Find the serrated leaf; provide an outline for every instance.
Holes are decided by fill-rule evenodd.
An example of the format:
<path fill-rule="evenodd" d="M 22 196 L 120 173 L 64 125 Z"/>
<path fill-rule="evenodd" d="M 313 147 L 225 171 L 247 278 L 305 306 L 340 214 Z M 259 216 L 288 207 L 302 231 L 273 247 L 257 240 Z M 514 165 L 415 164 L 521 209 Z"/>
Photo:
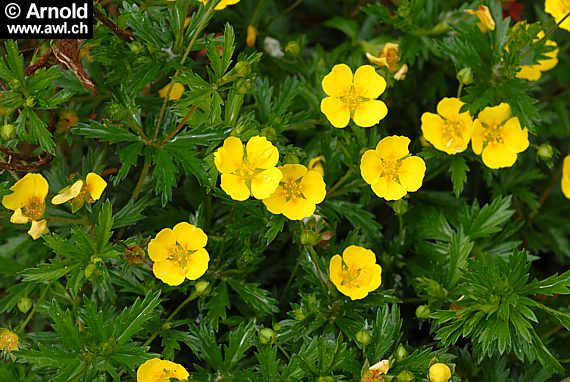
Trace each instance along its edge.
<path fill-rule="evenodd" d="M 458 198 L 463 191 L 464 185 L 467 179 L 467 172 L 469 172 L 469 168 L 466 163 L 465 159 L 461 155 L 456 155 L 452 158 L 449 170 L 451 174 L 451 178 L 453 186 L 453 190 L 456 197 Z"/>

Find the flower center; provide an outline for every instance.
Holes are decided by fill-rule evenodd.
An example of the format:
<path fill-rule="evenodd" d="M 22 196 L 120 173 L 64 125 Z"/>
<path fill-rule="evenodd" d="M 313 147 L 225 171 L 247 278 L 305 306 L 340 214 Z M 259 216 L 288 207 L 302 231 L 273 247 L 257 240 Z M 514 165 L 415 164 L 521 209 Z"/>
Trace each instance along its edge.
<path fill-rule="evenodd" d="M 291 181 L 293 182 L 284 183 L 282 184 L 283 192 L 287 200 L 293 200 L 297 198 L 303 198 L 303 195 L 301 189 L 301 182 L 299 181 Z"/>
<path fill-rule="evenodd" d="M 464 150 L 465 146 L 463 136 L 464 124 L 460 121 L 446 119 L 443 127 L 441 140 L 446 149 L 452 147 L 456 152 L 460 152 Z"/>
<path fill-rule="evenodd" d="M 351 85 L 350 90 L 344 96 L 340 97 L 341 101 L 348 104 L 351 116 L 353 116 L 356 110 L 357 106 L 361 103 L 370 100 L 367 98 L 359 96 L 355 89 L 354 85 Z"/>
<path fill-rule="evenodd" d="M 171 254 L 168 259 L 172 261 L 177 262 L 182 270 L 186 273 L 186 270 L 189 265 L 189 261 L 190 257 L 195 251 L 187 249 L 183 244 L 177 243 L 175 248 L 172 249 Z"/>
<path fill-rule="evenodd" d="M 349 267 L 343 263 L 342 280 L 341 285 L 345 285 L 354 288 L 358 288 L 364 285 L 368 284 L 372 276 L 371 268 L 353 268 Z"/>
<path fill-rule="evenodd" d="M 382 166 L 383 168 L 380 177 L 387 177 L 393 179 L 395 182 L 400 183 L 399 178 L 399 174 L 402 160 L 400 159 L 386 158 L 388 159 L 381 158 Z"/>
<path fill-rule="evenodd" d="M 500 144 L 504 143 L 502 132 L 502 124 L 494 123 L 490 125 L 484 125 L 483 139 L 485 144 L 490 144 L 488 143 L 496 144 Z"/>
<path fill-rule="evenodd" d="M 44 201 L 40 198 L 31 198 L 28 202 L 22 209 L 22 214 L 26 217 L 30 218 L 32 220 L 38 220 L 42 218 L 45 212 L 45 206 Z"/>

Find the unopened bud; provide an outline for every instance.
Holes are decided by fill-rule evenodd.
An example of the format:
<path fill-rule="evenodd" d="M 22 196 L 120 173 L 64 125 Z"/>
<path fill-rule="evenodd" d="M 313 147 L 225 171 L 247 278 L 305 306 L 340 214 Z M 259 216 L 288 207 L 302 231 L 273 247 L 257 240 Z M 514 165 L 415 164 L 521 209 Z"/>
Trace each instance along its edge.
<path fill-rule="evenodd" d="M 27 313 L 31 308 L 33 304 L 32 300 L 31 299 L 27 297 L 24 297 L 19 299 L 17 304 L 19 311 L 23 313 Z"/>
<path fill-rule="evenodd" d="M 469 67 L 463 67 L 457 74 L 457 78 L 461 84 L 466 85 L 472 84 L 473 82 L 473 73 L 471 68 Z"/>
<path fill-rule="evenodd" d="M 84 271 L 84 274 L 87 279 L 89 279 L 93 274 L 93 273 L 96 269 L 96 265 L 92 263 L 89 263 L 86 267 Z"/>
<path fill-rule="evenodd" d="M 429 318 L 431 311 L 428 305 L 421 305 L 416 308 L 416 312 L 415 313 L 417 318 L 421 320 L 423 320 Z"/>
<path fill-rule="evenodd" d="M 306 315 L 303 309 L 302 308 L 298 308 L 293 311 L 293 314 L 296 320 L 301 321 L 305 320 L 306 319 Z"/>
<path fill-rule="evenodd" d="M 408 211 L 408 204 L 405 200 L 401 199 L 392 203 L 392 208 L 396 215 L 402 216 L 403 215 Z"/>
<path fill-rule="evenodd" d="M 15 126 L 12 124 L 6 124 L 5 126 L 4 124 L 0 130 L 0 136 L 1 136 L 3 140 L 9 140 L 15 137 Z"/>
<path fill-rule="evenodd" d="M 428 374 L 430 382 L 447 382 L 451 379 L 452 373 L 450 367 L 443 363 L 436 363 L 431 365 L 429 369 L 429 373 Z"/>
<path fill-rule="evenodd" d="M 265 345 L 274 343 L 275 338 L 275 333 L 272 329 L 268 328 L 262 328 L 258 333 L 258 337 L 261 343 Z"/>
<path fill-rule="evenodd" d="M 397 348 L 395 353 L 395 357 L 397 361 L 400 361 L 407 357 L 409 353 L 408 352 L 404 346 L 404 345 L 400 343 Z"/>
<path fill-rule="evenodd" d="M 33 97 L 28 97 L 25 102 L 25 106 L 31 108 L 33 108 L 36 104 L 36 99 Z"/>
<path fill-rule="evenodd" d="M 358 343 L 364 346 L 366 346 L 370 343 L 371 339 L 371 335 L 369 330 L 360 330 L 360 331 L 356 333 L 356 339 Z"/>
<path fill-rule="evenodd" d="M 234 69 L 235 73 L 240 77 L 247 77 L 251 72 L 251 64 L 247 61 L 238 61 L 235 66 Z"/>
<path fill-rule="evenodd" d="M 195 285 L 195 289 L 197 294 L 200 296 L 206 296 L 208 293 L 209 295 L 210 287 L 209 289 L 210 283 L 207 281 L 198 281 Z"/>
<path fill-rule="evenodd" d="M 306 230 L 301 233 L 300 240 L 302 245 L 307 246 L 313 246 L 317 244 L 318 244 L 319 240 L 318 234 L 314 232 L 309 230 Z"/>
<path fill-rule="evenodd" d="M 551 145 L 547 143 L 544 143 L 540 145 L 537 152 L 538 157 L 544 161 L 550 160 L 552 157 L 554 153 L 554 149 Z"/>
<path fill-rule="evenodd" d="M 413 373 L 409 371 L 401 371 L 403 372 L 399 373 L 396 379 L 399 382 L 409 382 L 414 381 L 415 377 Z"/>
<path fill-rule="evenodd" d="M 297 155 L 293 154 L 286 154 L 283 160 L 285 164 L 299 164 L 299 159 Z"/>
<path fill-rule="evenodd" d="M 295 57 L 299 55 L 301 50 L 301 48 L 298 42 L 294 41 L 289 41 L 291 42 L 288 42 L 285 48 L 285 53 L 286 53 L 291 56 Z"/>
<path fill-rule="evenodd" d="M 15 79 L 14 79 L 9 82 L 10 89 L 16 90 L 20 89 L 21 85 L 21 82 L 19 80 Z"/>

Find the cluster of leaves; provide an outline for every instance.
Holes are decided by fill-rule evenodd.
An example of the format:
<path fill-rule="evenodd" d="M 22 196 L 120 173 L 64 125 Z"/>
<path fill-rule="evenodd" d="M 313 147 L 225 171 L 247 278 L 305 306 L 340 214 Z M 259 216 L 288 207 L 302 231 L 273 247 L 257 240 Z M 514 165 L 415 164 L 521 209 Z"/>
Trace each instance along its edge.
<path fill-rule="evenodd" d="M 569 89 L 568 33 L 559 30 L 550 35 L 560 44 L 559 66 L 534 84 L 515 77 L 520 65 L 535 63 L 549 51 L 535 36 L 555 24 L 542 13 L 542 3 L 527 7 L 527 18 L 544 22 L 515 24 L 502 14 L 500 1 L 487 1 L 497 28 L 484 34 L 464 11 L 482 4 L 425 0 L 373 1 L 363 7 L 358 0 L 294 2 L 244 0 L 220 12 L 214 12 L 215 1 L 178 0 L 174 2 L 113 2 L 95 5 L 108 20 L 96 23 L 94 38 L 83 43 L 81 64 L 97 90 L 96 100 L 73 73 L 45 54 L 58 47 L 52 41 L 6 41 L 0 55 L 0 124 L 14 124 L 16 134 L 2 140 L 2 166 L 11 164 L 10 152 L 27 159 L 48 153 L 51 163 L 36 170 L 48 178 L 52 193 L 70 184 L 73 173 L 98 172 L 111 181 L 102 199 L 76 213 L 49 205 L 46 214 L 51 232 L 35 242 L 9 220 L 8 210 L 1 211 L 0 242 L 0 325 L 20 335 L 19 349 L 7 363 L 0 364 L 0 381 L 55 381 L 132 380 L 143 361 L 158 356 L 184 365 L 194 380 L 297 381 L 366 380 L 369 366 L 383 359 L 390 360 L 389 378 L 425 380 L 431 362 L 455 365 L 453 380 L 539 381 L 567 373 L 570 276 L 570 246 L 569 205 L 559 191 L 559 153 L 570 151 Z M 213 153 L 230 134 L 245 140 L 261 134 L 278 146 L 281 163 L 304 163 L 323 154 L 327 197 L 312 217 L 296 223 L 268 212 L 259 201 L 234 202 L 220 189 Z M 473 72 L 473 83 L 466 86 L 462 100 L 473 114 L 490 105 L 508 102 L 523 124 L 533 131 L 532 143 L 553 145 L 555 154 L 544 161 L 528 149 L 511 169 L 491 171 L 469 152 L 451 156 L 420 144 L 420 116 L 433 109 L 439 99 L 457 94 L 457 72 L 468 67 Z M 385 42 L 400 43 L 400 63 L 410 66 L 406 80 L 396 82 L 389 70 L 379 69 L 389 84 L 383 96 L 390 114 L 375 128 L 333 129 L 320 111 L 321 81 L 334 64 L 363 65 L 366 51 L 376 55 Z M 379 200 L 359 176 L 360 155 L 386 135 L 409 135 L 413 151 L 426 159 L 427 171 L 422 188 L 399 202 Z M 203 229 L 208 236 L 209 270 L 201 279 L 171 288 L 154 277 L 145 248 L 156 233 L 185 220 Z M 383 269 L 381 288 L 359 301 L 341 295 L 328 280 L 329 259 L 351 244 L 372 249 Z M 174 81 L 184 86 L 186 92 L 175 102 L 157 96 Z M 0 196 L 7 195 L 20 168 L 1 173 Z M 264 50 L 263 37 L 278 37 L 283 47 L 280 56 Z M 72 129 L 56 127 L 70 113 L 80 120 Z M 255 47 L 245 44 L 248 24 L 257 30 Z"/>

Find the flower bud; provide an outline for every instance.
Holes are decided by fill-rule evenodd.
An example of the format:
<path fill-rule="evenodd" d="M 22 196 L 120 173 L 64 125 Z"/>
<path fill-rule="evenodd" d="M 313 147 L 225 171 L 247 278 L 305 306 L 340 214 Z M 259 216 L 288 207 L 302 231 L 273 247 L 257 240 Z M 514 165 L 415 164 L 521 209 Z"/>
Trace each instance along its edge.
<path fill-rule="evenodd" d="M 9 140 L 15 137 L 15 126 L 12 124 L 6 124 L 5 126 L 4 124 L 0 130 L 0 136 L 1 136 L 3 140 Z"/>
<path fill-rule="evenodd" d="M 392 203 L 392 208 L 396 215 L 401 216 L 405 214 L 408 210 L 408 204 L 405 200 L 401 199 Z"/>
<path fill-rule="evenodd" d="M 333 377 L 329 376 L 325 377 L 322 376 L 317 379 L 317 382 L 334 382 L 337 380 Z"/>
<path fill-rule="evenodd" d="M 247 28 L 246 39 L 246 45 L 251 48 L 255 46 L 256 39 L 257 35 L 257 30 L 254 26 L 250 24 Z"/>
<path fill-rule="evenodd" d="M 290 56 L 291 56 L 295 57 L 299 55 L 301 51 L 301 48 L 298 42 L 294 41 L 289 41 L 291 42 L 288 42 L 285 48 L 285 53 L 286 53 Z"/>
<path fill-rule="evenodd" d="M 400 361 L 407 357 L 409 353 L 402 343 L 400 343 L 397 348 L 395 353 L 395 357 L 397 361 Z"/>
<path fill-rule="evenodd" d="M 554 149 L 551 145 L 547 143 L 542 143 L 539 147 L 537 151 L 537 154 L 541 160 L 546 161 L 551 159 L 554 153 Z"/>
<path fill-rule="evenodd" d="M 19 311 L 23 313 L 27 313 L 31 308 L 33 304 L 32 300 L 31 299 L 27 297 L 24 297 L 19 299 L 17 304 Z"/>
<path fill-rule="evenodd" d="M 356 333 L 356 341 L 360 344 L 364 346 L 366 346 L 370 343 L 371 339 L 371 335 L 369 330 L 360 330 L 360 331 Z"/>
<path fill-rule="evenodd" d="M 247 61 L 238 61 L 233 69 L 238 76 L 241 77 L 247 77 L 251 72 L 251 64 Z"/>
<path fill-rule="evenodd" d="M 207 281 L 198 281 L 195 285 L 195 289 L 198 296 L 205 296 L 209 294 L 211 288 L 210 287 L 210 283 Z"/>
<path fill-rule="evenodd" d="M 283 160 L 285 164 L 299 164 L 299 159 L 297 155 L 293 154 L 286 154 Z"/>
<path fill-rule="evenodd" d="M 301 233 L 300 240 L 302 245 L 307 246 L 313 246 L 318 244 L 319 240 L 318 234 L 314 232 L 309 230 L 306 230 Z"/>
<path fill-rule="evenodd" d="M 416 308 L 416 312 L 415 313 L 417 318 L 421 320 L 423 320 L 429 318 L 431 311 L 428 305 L 421 305 Z"/>
<path fill-rule="evenodd" d="M 96 269 L 96 265 L 93 263 L 89 263 L 86 267 L 84 271 L 84 274 L 87 279 L 89 279 L 93 274 L 93 273 Z"/>
<path fill-rule="evenodd" d="M 36 104 L 37 101 L 36 100 L 34 97 L 28 97 L 25 102 L 25 106 L 31 108 L 33 108 Z"/>
<path fill-rule="evenodd" d="M 428 375 L 430 382 L 448 382 L 451 378 L 452 375 L 451 370 L 446 364 L 442 363 L 436 363 L 430 366 Z"/>
<path fill-rule="evenodd" d="M 473 83 L 473 73 L 471 68 L 469 67 L 463 67 L 457 74 L 457 78 L 460 83 L 464 85 L 468 85 Z"/>
<path fill-rule="evenodd" d="M 409 371 L 403 371 L 399 373 L 396 379 L 399 382 L 409 382 L 414 381 L 415 377 L 413 373 Z"/>
<path fill-rule="evenodd" d="M 10 89 L 16 90 L 20 89 L 21 85 L 21 82 L 19 80 L 15 79 L 14 79 L 9 82 Z"/>
<path fill-rule="evenodd" d="M 302 308 L 298 308 L 293 311 L 293 314 L 296 320 L 301 321 L 305 320 L 306 319 L 306 315 L 303 309 Z"/>
<path fill-rule="evenodd" d="M 272 344 L 275 340 L 275 332 L 270 328 L 262 328 L 258 333 L 258 337 L 261 343 L 265 345 L 270 344 Z"/>

